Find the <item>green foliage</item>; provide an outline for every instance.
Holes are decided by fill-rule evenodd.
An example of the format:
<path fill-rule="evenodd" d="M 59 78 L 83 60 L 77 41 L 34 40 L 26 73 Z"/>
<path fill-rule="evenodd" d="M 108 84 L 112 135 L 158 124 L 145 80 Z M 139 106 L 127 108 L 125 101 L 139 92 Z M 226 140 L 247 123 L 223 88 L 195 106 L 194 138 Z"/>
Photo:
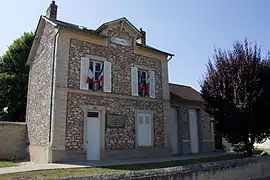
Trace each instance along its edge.
<path fill-rule="evenodd" d="M 202 96 L 206 102 L 206 110 L 214 119 L 215 127 L 225 139 L 234 144 L 240 143 L 244 143 L 248 154 L 252 154 L 252 151 L 254 142 L 263 142 L 266 138 L 270 136 L 270 70 L 269 55 L 264 58 L 261 57 L 261 51 L 255 44 L 252 48 L 246 39 L 243 44 L 239 42 L 234 43 L 233 50 L 221 51 L 223 50 L 215 50 L 215 54 L 211 62 L 210 59 L 207 67 L 207 71 L 201 83 L 201 92 Z"/>
<path fill-rule="evenodd" d="M 236 152 L 242 152 L 246 151 L 245 145 L 246 144 L 241 142 L 236 144 L 233 146 L 233 151 Z"/>
<path fill-rule="evenodd" d="M 26 107 L 27 95 L 28 77 L 29 67 L 26 66 L 26 62 L 31 48 L 34 37 L 34 33 L 25 33 L 18 39 L 16 39 L 6 52 L 0 59 L 0 120 L 7 121 L 15 121 L 24 122 L 25 120 Z M 7 108 L 7 112 L 2 111 L 5 108 Z"/>

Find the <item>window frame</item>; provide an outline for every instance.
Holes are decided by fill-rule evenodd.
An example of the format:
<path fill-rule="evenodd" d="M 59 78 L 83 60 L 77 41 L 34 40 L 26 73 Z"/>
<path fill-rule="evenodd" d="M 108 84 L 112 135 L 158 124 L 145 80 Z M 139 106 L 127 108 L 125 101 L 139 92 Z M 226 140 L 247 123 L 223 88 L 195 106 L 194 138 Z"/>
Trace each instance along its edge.
<path fill-rule="evenodd" d="M 137 69 L 138 77 L 138 83 L 137 81 L 138 87 L 138 96 L 141 97 L 150 97 L 150 81 L 149 84 L 149 91 L 147 95 L 143 96 L 143 93 L 140 93 L 139 90 L 139 84 L 140 78 L 139 80 L 140 73 L 142 77 L 142 73 L 145 73 L 145 80 L 144 78 L 145 82 L 145 87 L 149 78 L 150 73 L 149 72 L 148 70 L 140 68 Z"/>
<path fill-rule="evenodd" d="M 97 62 L 99 65 L 100 63 L 100 71 L 97 71 L 100 73 L 102 68 L 101 67 L 103 67 L 103 77 L 104 75 L 104 63 L 105 62 L 94 59 L 89 58 L 89 66 L 88 70 L 90 68 L 90 64 L 93 63 L 93 81 L 94 81 L 92 85 L 92 87 L 90 90 L 90 83 L 88 83 L 88 90 L 91 91 L 98 91 L 103 92 L 104 90 L 104 78 L 102 84 L 102 88 L 98 90 L 97 90 L 93 88 L 96 80 L 96 66 Z"/>

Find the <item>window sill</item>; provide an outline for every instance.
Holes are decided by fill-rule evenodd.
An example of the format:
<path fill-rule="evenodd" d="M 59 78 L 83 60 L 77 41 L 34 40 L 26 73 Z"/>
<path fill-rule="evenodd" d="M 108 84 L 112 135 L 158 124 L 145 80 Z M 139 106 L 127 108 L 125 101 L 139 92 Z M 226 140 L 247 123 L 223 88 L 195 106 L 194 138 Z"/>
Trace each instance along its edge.
<path fill-rule="evenodd" d="M 116 98 L 126 99 L 137 100 L 153 102 L 167 102 L 167 100 L 154 98 L 146 98 L 135 96 L 129 95 L 125 95 L 119 94 L 112 92 L 92 91 L 83 89 L 71 88 L 61 87 L 57 87 L 58 89 L 63 91 L 66 92 L 81 94 L 87 95 L 100 96 Z"/>

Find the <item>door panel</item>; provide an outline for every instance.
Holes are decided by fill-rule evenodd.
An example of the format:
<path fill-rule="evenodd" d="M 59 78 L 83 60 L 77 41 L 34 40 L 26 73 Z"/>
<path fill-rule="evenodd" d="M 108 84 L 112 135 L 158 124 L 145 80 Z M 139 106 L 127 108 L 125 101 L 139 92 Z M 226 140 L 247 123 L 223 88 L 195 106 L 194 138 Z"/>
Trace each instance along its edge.
<path fill-rule="evenodd" d="M 151 131 L 152 133 L 151 124 L 152 124 L 151 121 L 151 116 L 149 115 L 139 115 L 138 118 L 138 146 L 147 146 L 151 145 Z"/>
<path fill-rule="evenodd" d="M 100 119 L 96 117 L 88 117 L 87 120 L 87 160 L 100 160 Z"/>
<path fill-rule="evenodd" d="M 198 131 L 197 118 L 197 114 L 195 109 L 189 109 L 189 118 L 190 132 L 191 148 L 191 152 L 194 153 L 198 153 L 199 148 L 198 147 Z"/>

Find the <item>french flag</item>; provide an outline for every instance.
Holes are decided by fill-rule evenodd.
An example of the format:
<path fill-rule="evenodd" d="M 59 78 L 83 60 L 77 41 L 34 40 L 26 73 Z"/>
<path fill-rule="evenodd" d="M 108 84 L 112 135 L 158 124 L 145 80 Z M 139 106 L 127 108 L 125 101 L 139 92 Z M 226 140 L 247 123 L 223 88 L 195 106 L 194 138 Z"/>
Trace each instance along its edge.
<path fill-rule="evenodd" d="M 94 78 L 93 73 L 93 72 L 89 67 L 88 72 L 88 76 L 86 82 L 87 83 L 93 82 L 93 76 Z"/>
<path fill-rule="evenodd" d="M 104 68 L 103 65 L 99 75 L 98 80 L 100 87 L 104 84 L 103 83 L 104 76 L 103 73 L 104 75 L 103 70 Z"/>
<path fill-rule="evenodd" d="M 150 81 L 150 77 L 149 75 L 146 82 L 145 91 L 145 95 L 149 95 L 149 91 Z"/>

